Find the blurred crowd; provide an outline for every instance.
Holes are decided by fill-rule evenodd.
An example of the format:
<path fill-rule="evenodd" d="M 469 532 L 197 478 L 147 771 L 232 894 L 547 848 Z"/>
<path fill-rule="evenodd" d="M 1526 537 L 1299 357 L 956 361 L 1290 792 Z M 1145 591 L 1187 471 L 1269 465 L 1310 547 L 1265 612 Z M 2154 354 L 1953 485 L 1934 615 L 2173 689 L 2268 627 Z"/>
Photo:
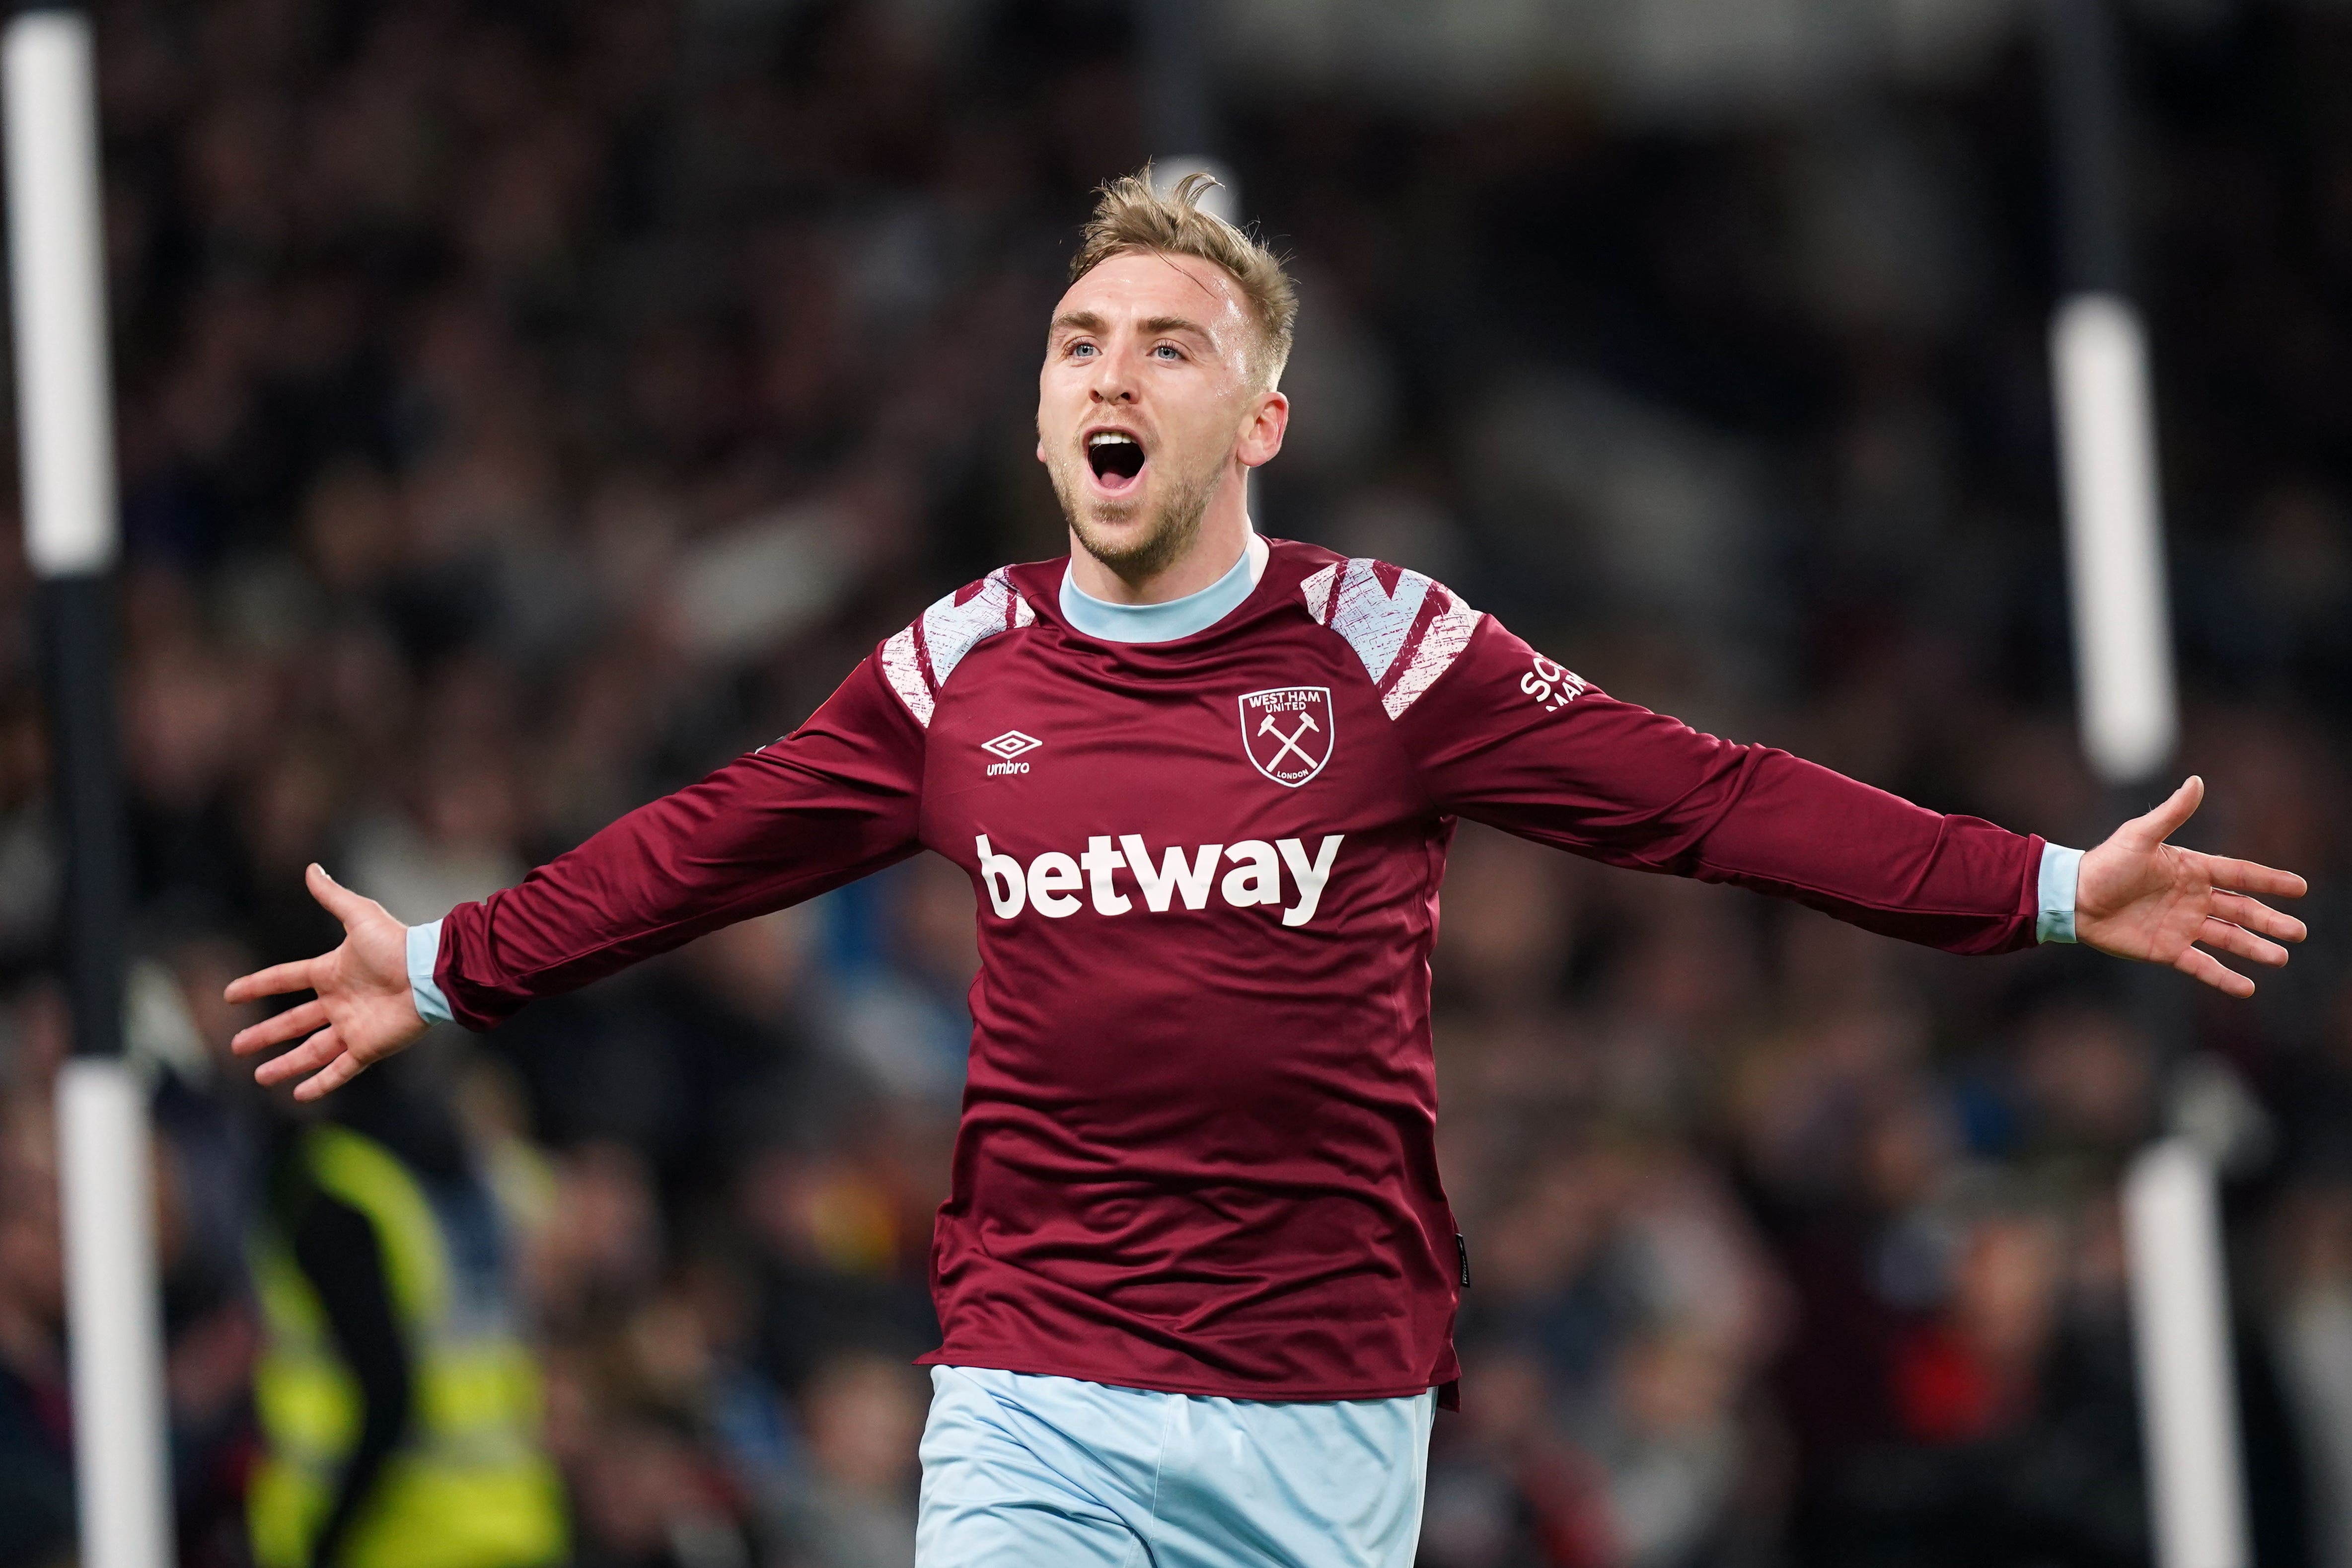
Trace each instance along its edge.
<path fill-rule="evenodd" d="M 868 649 L 942 591 L 1064 537 L 1032 446 L 1034 354 L 1091 186 L 1151 153 L 1150 58 L 1108 0 L 854 4 L 829 0 L 103 0 L 97 4 L 126 544 L 118 605 L 138 900 L 129 1035 L 156 1105 L 181 1562 L 243 1563 L 261 1319 L 247 1267 L 270 1163 L 298 1121 L 227 1056 L 229 976 L 338 940 L 300 882 L 311 859 L 412 922 L 509 883 L 626 809 L 793 727 Z M 2352 1568 L 2352 987 L 2344 974 L 2347 699 L 2352 691 L 2352 12 L 2248 3 L 2130 11 L 2140 290 L 2152 319 L 2186 706 L 2184 762 L 2212 786 L 2189 841 L 2309 873 L 2314 942 L 2243 1005 L 2064 950 L 1973 962 L 1906 949 L 1742 893 L 1609 872 L 1465 826 L 1446 880 L 1436 981 L 1444 1173 L 1469 1240 L 1463 1412 L 1439 1418 L 1423 1543 L 1429 1568 L 2122 1567 L 2149 1556 L 2116 1184 L 2152 1132 L 2189 1127 L 2225 1160 L 2241 1397 L 2261 1563 Z M 1218 157 L 1302 284 L 1289 447 L 1256 485 L 1259 527 L 1427 570 L 1601 686 L 1724 734 L 1780 744 L 1926 803 L 2086 847 L 2125 810 L 2076 760 L 2043 347 L 2053 246 L 2033 37 L 2021 31 L 1958 80 L 1852 88 L 1782 115 L 1645 123 L 1585 83 L 1529 84 L 1475 103 L 1247 79 L 1218 102 Z M 355 1116 L 426 1107 L 451 1159 L 494 1196 L 583 1568 L 874 1568 L 911 1560 L 929 1237 L 960 1099 L 973 892 L 929 858 L 698 944 L 478 1037 L 447 1028 L 375 1076 Z M 0 549 L 0 1568 L 70 1562 L 72 1506 L 50 1085 L 68 1037 L 51 952 L 59 883 L 30 584 L 9 528 Z"/>

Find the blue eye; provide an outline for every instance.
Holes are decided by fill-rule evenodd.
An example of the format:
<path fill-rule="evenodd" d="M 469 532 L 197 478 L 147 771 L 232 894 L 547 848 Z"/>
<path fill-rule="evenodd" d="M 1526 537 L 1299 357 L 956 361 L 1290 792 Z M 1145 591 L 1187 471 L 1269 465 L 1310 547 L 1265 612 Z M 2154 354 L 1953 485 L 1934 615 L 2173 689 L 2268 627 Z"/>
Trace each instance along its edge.
<path fill-rule="evenodd" d="M 1156 346 L 1154 353 L 1161 357 L 1173 360 L 1181 358 L 1181 353 L 1174 345 L 1163 343 Z"/>
<path fill-rule="evenodd" d="M 1085 342 L 1079 342 L 1072 344 L 1068 352 L 1072 356 L 1089 355 L 1093 353 L 1094 345 Z"/>

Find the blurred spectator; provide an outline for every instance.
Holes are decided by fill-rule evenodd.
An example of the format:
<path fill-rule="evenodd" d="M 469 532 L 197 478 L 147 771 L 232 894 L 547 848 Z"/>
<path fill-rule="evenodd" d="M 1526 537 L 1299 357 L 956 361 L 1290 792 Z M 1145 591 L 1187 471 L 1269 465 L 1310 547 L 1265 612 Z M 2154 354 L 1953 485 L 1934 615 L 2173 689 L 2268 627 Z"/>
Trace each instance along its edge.
<path fill-rule="evenodd" d="M 884 1568 L 911 1561 L 914 1553 L 913 1504 L 918 1474 L 914 1458 L 928 1402 L 927 1382 L 900 1359 L 851 1353 L 827 1363 L 811 1378 L 801 1398 L 807 1427 L 808 1471 L 798 1486 L 777 1501 L 776 1531 L 787 1563 L 819 1568 Z"/>
<path fill-rule="evenodd" d="M 2310 1446 L 2309 1484 L 2315 1506 L 2314 1563 L 2323 1568 L 2339 1568 L 2352 1562 L 2352 1194 L 2339 1186 L 2320 1186 L 2300 1195 L 2277 1215 L 2270 1332 L 2274 1336 L 2286 1387 Z"/>
<path fill-rule="evenodd" d="M 55 1136 L 47 1090 L 63 1040 L 61 1010 L 53 995 L 37 992 L 11 998 L 5 1020 L 7 1055 L 0 1085 L 0 1562 L 11 1568 L 59 1568 L 76 1559 L 70 1403 L 66 1376 L 64 1332 L 64 1267 L 59 1229 Z"/>
<path fill-rule="evenodd" d="M 268 1337 L 252 1375 L 263 1454 L 251 1478 L 248 1502 L 254 1559 L 265 1568 L 446 1564 L 449 1568 L 539 1568 L 568 1555 L 563 1506 L 555 1470 L 541 1443 L 540 1370 L 522 1340 L 509 1228 L 446 1103 L 419 1078 L 436 1064 L 430 1047 L 373 1070 L 333 1101 L 331 1121 L 311 1115 L 278 1129 L 254 1241 L 254 1282 Z"/>

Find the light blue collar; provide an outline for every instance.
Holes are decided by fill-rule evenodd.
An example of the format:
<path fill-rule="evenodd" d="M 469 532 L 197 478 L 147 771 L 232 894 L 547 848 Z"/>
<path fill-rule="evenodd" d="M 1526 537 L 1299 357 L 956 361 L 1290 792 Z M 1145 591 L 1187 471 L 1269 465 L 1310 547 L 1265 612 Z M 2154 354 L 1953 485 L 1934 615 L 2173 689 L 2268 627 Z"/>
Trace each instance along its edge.
<path fill-rule="evenodd" d="M 1122 605 L 1099 600 L 1077 589 L 1066 567 L 1059 594 L 1059 606 L 1064 618 L 1077 631 L 1103 641 L 1133 644 L 1160 643 L 1190 636 L 1212 626 L 1244 603 L 1259 581 L 1271 551 L 1265 542 L 1252 531 L 1243 553 L 1229 571 L 1211 585 L 1181 598 L 1152 605 Z"/>

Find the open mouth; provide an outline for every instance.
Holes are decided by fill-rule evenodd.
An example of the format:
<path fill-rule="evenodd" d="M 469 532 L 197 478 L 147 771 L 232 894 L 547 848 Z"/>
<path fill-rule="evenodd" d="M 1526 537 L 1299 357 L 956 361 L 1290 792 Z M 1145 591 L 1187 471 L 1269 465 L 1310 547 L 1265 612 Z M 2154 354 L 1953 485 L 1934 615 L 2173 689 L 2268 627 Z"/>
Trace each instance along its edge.
<path fill-rule="evenodd" d="M 1143 447 L 1134 435 L 1121 430 L 1097 430 L 1087 438 L 1087 462 L 1100 487 L 1114 493 L 1122 492 L 1137 484 L 1147 459 Z"/>

